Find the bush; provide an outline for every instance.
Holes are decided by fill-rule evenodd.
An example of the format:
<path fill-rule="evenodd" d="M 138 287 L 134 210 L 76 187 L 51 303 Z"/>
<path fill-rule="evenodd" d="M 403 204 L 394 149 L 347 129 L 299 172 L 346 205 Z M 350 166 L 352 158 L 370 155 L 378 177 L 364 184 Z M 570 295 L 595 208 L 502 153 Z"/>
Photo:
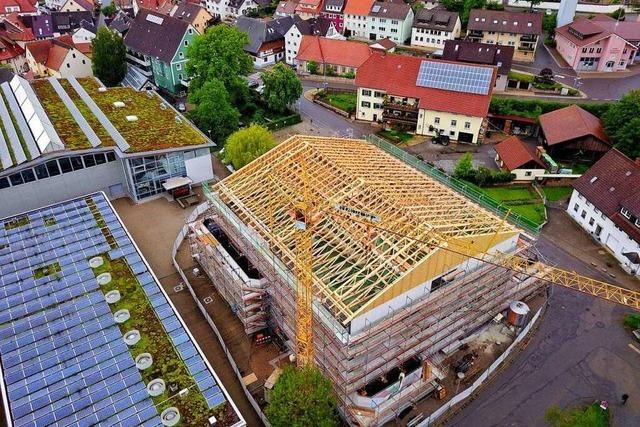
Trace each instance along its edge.
<path fill-rule="evenodd" d="M 302 122 L 300 114 L 295 113 L 288 116 L 282 117 L 267 123 L 265 126 L 270 130 L 275 130 L 280 129 L 284 127 L 293 125 Z"/>
<path fill-rule="evenodd" d="M 533 99 L 501 98 L 494 97 L 491 101 L 489 111 L 494 114 L 507 115 L 514 115 L 536 119 L 542 114 L 569 106 L 570 104 L 562 102 L 537 100 Z M 601 117 L 607 112 L 612 104 L 602 103 L 585 103 L 577 105 L 596 116 Z"/>
<path fill-rule="evenodd" d="M 549 47 L 554 48 L 558 45 L 557 44 L 554 38 L 550 37 L 546 37 L 544 41 L 544 44 Z"/>
<path fill-rule="evenodd" d="M 318 63 L 314 61 L 309 61 L 307 64 L 307 71 L 311 74 L 317 74 L 318 70 Z"/>
<path fill-rule="evenodd" d="M 497 170 L 499 171 L 492 170 L 482 166 L 477 169 L 473 168 L 471 153 L 465 153 L 459 160 L 454 170 L 453 177 L 470 182 L 479 186 L 483 186 L 500 183 L 508 183 L 515 179 L 515 175 L 507 171 Z"/>
<path fill-rule="evenodd" d="M 355 77 L 355 73 L 352 71 L 346 72 L 348 73 L 343 74 L 343 78 L 344 77 L 348 79 L 354 79 Z"/>
<path fill-rule="evenodd" d="M 636 313 L 630 313 L 624 316 L 624 325 L 634 330 L 640 328 L 640 314 Z"/>

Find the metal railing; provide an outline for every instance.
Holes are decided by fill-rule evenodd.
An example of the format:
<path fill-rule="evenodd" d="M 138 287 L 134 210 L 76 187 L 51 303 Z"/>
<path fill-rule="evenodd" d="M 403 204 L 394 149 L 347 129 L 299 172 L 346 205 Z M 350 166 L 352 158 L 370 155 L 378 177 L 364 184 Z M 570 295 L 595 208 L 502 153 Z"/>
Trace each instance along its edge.
<path fill-rule="evenodd" d="M 542 226 L 521 215 L 511 212 L 509 207 L 483 193 L 472 185 L 447 174 L 433 166 L 421 161 L 414 156 L 374 135 L 367 135 L 366 140 L 381 149 L 399 159 L 423 173 L 450 188 L 502 218 L 506 218 L 512 224 L 536 235 L 539 233 Z"/>

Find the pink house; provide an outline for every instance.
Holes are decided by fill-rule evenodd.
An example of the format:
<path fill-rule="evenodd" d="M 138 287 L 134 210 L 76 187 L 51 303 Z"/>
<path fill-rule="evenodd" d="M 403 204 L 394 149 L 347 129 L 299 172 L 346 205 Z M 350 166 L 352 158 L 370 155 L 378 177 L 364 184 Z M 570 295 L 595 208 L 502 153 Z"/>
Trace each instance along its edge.
<path fill-rule="evenodd" d="M 340 34 L 344 34 L 344 18 L 343 11 L 346 1 L 344 0 L 324 0 L 323 7 L 321 12 L 321 16 L 328 18 L 333 22 L 336 29 Z"/>
<path fill-rule="evenodd" d="M 638 52 L 637 41 L 640 37 L 640 22 L 618 22 L 614 20 L 597 17 L 591 20 L 584 17 L 577 17 L 573 22 L 556 29 L 555 39 L 557 51 L 575 71 L 590 71 L 605 72 L 626 70 L 627 66 L 633 64 Z"/>

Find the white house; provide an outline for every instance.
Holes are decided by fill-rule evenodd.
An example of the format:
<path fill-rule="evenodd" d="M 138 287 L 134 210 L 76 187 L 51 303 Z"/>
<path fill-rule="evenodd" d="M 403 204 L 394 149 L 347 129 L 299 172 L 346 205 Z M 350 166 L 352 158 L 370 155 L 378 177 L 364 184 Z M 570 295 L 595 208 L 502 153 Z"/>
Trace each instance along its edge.
<path fill-rule="evenodd" d="M 532 181 L 546 173 L 546 168 L 544 164 L 536 154 L 535 150 L 521 140 L 516 136 L 511 136 L 494 146 L 496 152 L 495 161 L 498 167 L 515 175 L 515 181 Z"/>
<path fill-rule="evenodd" d="M 411 36 L 411 46 L 423 47 L 433 49 L 443 49 L 445 41 L 455 39 L 460 37 L 461 29 L 461 22 L 457 13 L 441 9 L 435 9 L 431 10 L 423 9 L 417 12 L 414 19 Z"/>
<path fill-rule="evenodd" d="M 573 183 L 573 191 L 567 211 L 572 218 L 605 248 L 609 250 L 627 272 L 640 277 L 640 160 L 634 161 L 614 148 L 608 152 L 583 175 Z"/>
<path fill-rule="evenodd" d="M 337 31 L 333 22 L 328 18 L 321 17 L 305 20 L 297 19 L 285 35 L 285 60 L 287 64 L 296 66 L 296 57 L 299 51 L 302 38 L 303 35 L 315 35 L 332 39 L 344 40 L 346 38 Z"/>
<path fill-rule="evenodd" d="M 80 44 L 91 43 L 96 36 L 96 28 L 92 24 L 85 21 L 81 21 L 81 27 L 76 30 L 72 35 L 72 40 L 74 44 Z"/>
<path fill-rule="evenodd" d="M 35 76 L 40 77 L 47 77 L 51 76 L 59 78 L 76 77 L 88 77 L 92 75 L 91 59 L 74 45 L 71 36 L 65 35 L 57 38 L 48 39 L 31 42 L 26 44 L 26 57 L 28 66 Z"/>
<path fill-rule="evenodd" d="M 368 15 L 375 0 L 348 0 L 344 8 L 344 20 L 345 36 L 363 39 L 368 39 Z"/>
<path fill-rule="evenodd" d="M 397 43 L 401 44 L 410 39 L 411 35 L 414 14 L 409 4 L 402 2 L 387 2 L 375 1 L 367 17 L 367 38 L 370 40 L 376 40 L 388 38 Z"/>
<path fill-rule="evenodd" d="M 232 20 L 247 14 L 250 10 L 254 10 L 269 5 L 269 1 L 259 0 L 206 0 L 201 3 L 213 17 L 221 18 L 219 20 Z"/>

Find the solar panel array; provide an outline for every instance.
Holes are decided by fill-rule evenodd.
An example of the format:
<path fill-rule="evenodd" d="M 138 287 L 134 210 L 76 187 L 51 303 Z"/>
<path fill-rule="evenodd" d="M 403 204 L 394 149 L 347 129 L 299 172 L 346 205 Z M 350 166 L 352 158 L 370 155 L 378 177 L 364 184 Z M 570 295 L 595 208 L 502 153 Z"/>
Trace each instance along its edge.
<path fill-rule="evenodd" d="M 483 67 L 442 62 L 428 61 L 422 61 L 419 71 L 416 84 L 418 86 L 460 92 L 487 95 L 491 87 L 493 75 L 493 69 L 488 67 Z"/>
<path fill-rule="evenodd" d="M 165 330 L 211 408 L 226 401 L 225 396 L 148 268 L 102 193 L 90 195 L 118 246 L 111 250 L 85 199 L 77 199 L 34 211 L 20 217 L 15 228 L 4 226 L 17 218 L 0 220 L 0 355 L 2 362 L 2 376 L 10 408 L 11 418 L 15 426 L 161 426 L 159 414 L 147 391 L 146 386 L 87 260 L 100 254 L 108 253 L 111 259 L 124 259 L 138 279 Z M 61 270 L 54 275 L 36 278 L 34 269 L 57 262 Z"/>

